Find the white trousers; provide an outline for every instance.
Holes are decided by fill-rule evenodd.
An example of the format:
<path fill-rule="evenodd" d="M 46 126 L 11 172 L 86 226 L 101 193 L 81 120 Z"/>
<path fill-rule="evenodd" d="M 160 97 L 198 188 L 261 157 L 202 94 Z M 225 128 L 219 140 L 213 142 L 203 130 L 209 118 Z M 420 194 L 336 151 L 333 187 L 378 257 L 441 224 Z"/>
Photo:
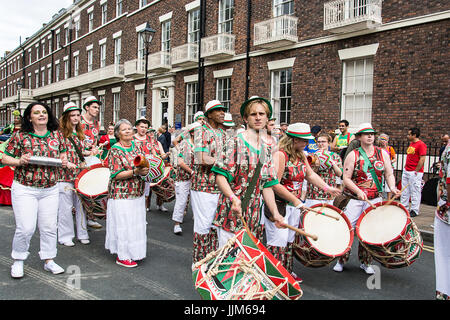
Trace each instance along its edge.
<path fill-rule="evenodd" d="M 176 199 L 173 211 L 172 220 L 176 222 L 181 223 L 183 222 L 185 209 L 188 201 L 190 190 L 191 183 L 190 179 L 185 181 L 179 181 L 175 182 L 175 191 Z"/>
<path fill-rule="evenodd" d="M 75 237 L 74 224 L 72 212 L 72 208 L 75 207 L 76 212 L 75 217 L 77 236 L 78 240 L 84 240 L 89 239 L 87 228 L 87 218 L 80 200 L 74 190 L 74 184 L 67 182 L 58 182 L 59 194 L 58 221 L 58 239 L 59 243 L 64 243 L 70 241 Z"/>
<path fill-rule="evenodd" d="M 16 260 L 24 260 L 28 258 L 30 242 L 37 225 L 40 233 L 40 248 L 39 255 L 41 260 L 51 259 L 55 258 L 57 253 L 57 219 L 59 198 L 58 185 L 48 188 L 37 188 L 25 186 L 13 180 L 11 188 L 12 207 L 14 212 L 16 228 L 12 244 L 12 252 L 11 257 Z"/>
<path fill-rule="evenodd" d="M 209 233 L 211 228 L 216 227 L 212 225 L 218 205 L 218 202 L 220 194 L 215 194 L 197 191 L 191 190 L 191 204 L 193 212 L 194 218 L 194 232 L 199 234 L 204 235 Z"/>
<path fill-rule="evenodd" d="M 347 217 L 349 220 L 353 228 L 355 228 L 357 222 L 362 213 L 370 206 L 366 201 L 351 199 L 348 203 L 344 212 Z M 382 197 L 379 197 L 374 199 L 368 200 L 373 204 L 375 204 L 382 201 Z"/>
<path fill-rule="evenodd" d="M 286 247 L 289 243 L 293 243 L 295 239 L 295 231 L 285 228 L 277 228 L 274 222 L 270 221 L 269 219 L 265 219 L 265 226 L 267 245 L 281 247 Z M 285 223 L 295 227 L 299 227 L 300 217 L 301 210 L 289 205 L 286 205 L 286 214 L 284 218 Z"/>
<path fill-rule="evenodd" d="M 434 241 L 435 255 L 434 253 L 435 261 L 436 289 L 438 291 L 445 294 L 450 296 L 450 225 L 443 222 L 439 218 L 435 217 L 434 226 Z"/>
<path fill-rule="evenodd" d="M 402 192 L 400 201 L 403 206 L 407 209 L 409 208 L 409 203 L 411 198 L 411 206 L 410 210 L 415 212 L 415 213 L 419 214 L 420 205 L 421 201 L 421 185 L 422 181 L 423 173 L 417 173 L 417 175 L 415 171 L 408 171 L 404 170 L 402 176 L 402 188 L 408 185 L 408 187 Z"/>
<path fill-rule="evenodd" d="M 109 250 L 112 254 L 117 254 L 119 260 L 140 260 L 145 258 L 147 246 L 145 195 L 138 198 L 128 199 L 109 199 L 107 203 L 106 235 L 105 240 L 105 248 Z"/>
<path fill-rule="evenodd" d="M 333 204 L 333 200 L 322 200 L 310 199 L 306 199 L 305 204 L 306 207 L 310 207 L 314 205 L 319 204 L 326 203 L 331 205 Z"/>

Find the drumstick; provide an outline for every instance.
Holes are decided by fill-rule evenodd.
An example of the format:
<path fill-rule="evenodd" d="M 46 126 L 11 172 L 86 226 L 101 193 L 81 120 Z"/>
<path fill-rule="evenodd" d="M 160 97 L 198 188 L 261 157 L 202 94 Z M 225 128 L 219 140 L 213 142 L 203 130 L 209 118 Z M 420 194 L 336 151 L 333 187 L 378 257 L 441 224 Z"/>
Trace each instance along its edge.
<path fill-rule="evenodd" d="M 364 200 L 374 209 L 377 207 L 367 199 Z"/>
<path fill-rule="evenodd" d="M 395 195 L 384 204 L 385 205 L 390 205 L 395 199 L 399 197 L 404 190 L 409 186 L 409 182 L 405 187 L 401 188 L 403 189 L 401 190 L 399 195 Z"/>
<path fill-rule="evenodd" d="M 300 234 L 307 237 L 311 238 L 316 241 L 318 240 L 318 237 L 315 235 L 310 234 L 301 229 L 297 228 L 287 224 L 283 224 L 281 225 Z"/>
<path fill-rule="evenodd" d="M 317 214 L 324 215 L 324 216 L 332 218 L 338 221 L 340 220 L 340 218 L 332 215 L 327 214 L 323 212 L 317 211 L 313 209 L 308 207 L 305 207 L 303 208 L 309 211 L 313 212 Z"/>

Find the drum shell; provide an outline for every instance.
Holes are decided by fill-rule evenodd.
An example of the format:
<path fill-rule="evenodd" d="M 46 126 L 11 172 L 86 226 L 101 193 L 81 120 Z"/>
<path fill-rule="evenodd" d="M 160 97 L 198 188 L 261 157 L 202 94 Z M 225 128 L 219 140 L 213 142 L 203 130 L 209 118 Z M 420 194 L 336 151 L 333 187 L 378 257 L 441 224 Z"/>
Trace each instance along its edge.
<path fill-rule="evenodd" d="M 274 299 L 295 300 L 301 298 L 303 293 L 299 285 L 286 270 L 261 243 L 252 235 L 241 229 L 232 239 L 230 239 L 224 247 L 219 249 L 214 253 L 212 258 L 208 257 L 194 265 L 193 273 L 193 279 L 195 287 L 203 299 L 208 300 L 218 300 L 239 299 L 239 296 L 234 296 L 232 292 L 227 289 L 223 290 L 226 286 L 225 277 L 229 282 L 235 274 L 236 284 L 239 285 L 239 280 L 243 279 L 253 281 L 257 280 L 259 284 L 256 297 L 264 299 L 264 289 L 269 291 L 279 287 L 278 291 L 270 298 Z M 258 280 L 241 269 L 236 273 L 231 269 L 236 262 L 236 266 L 242 260 L 253 262 L 252 269 L 257 276 Z M 211 275 L 216 267 L 225 272 L 230 272 L 230 278 L 226 275 L 222 277 L 221 272 L 216 275 Z M 245 289 L 241 288 L 237 291 L 245 293 Z M 223 283 L 219 278 L 219 274 L 222 279 Z M 227 249 L 228 245 L 232 246 Z M 220 256 L 221 253 L 226 255 Z M 225 264 L 221 264 L 223 260 Z"/>
<path fill-rule="evenodd" d="M 339 214 L 341 219 L 344 219 L 349 229 L 349 242 L 345 250 L 339 253 L 332 255 L 323 252 L 315 246 L 313 241 L 308 237 L 298 234 L 296 235 L 294 243 L 294 256 L 305 266 L 315 268 L 323 267 L 329 264 L 337 258 L 343 256 L 350 251 L 354 238 L 354 231 L 350 222 L 342 210 L 326 203 L 313 205 L 311 208 L 319 212 L 321 207 L 326 207 L 335 211 Z M 305 219 L 309 213 L 310 214 L 316 215 L 317 213 L 310 211 L 305 211 L 300 219 L 299 228 L 304 230 Z M 333 218 L 325 217 L 329 220 Z M 309 233 L 309 231 L 305 229 L 305 232 Z"/>
<path fill-rule="evenodd" d="M 171 175 L 172 175 L 172 167 L 166 165 L 165 170 L 163 177 L 156 182 L 150 184 L 152 192 L 156 194 L 163 202 L 172 202 L 175 198 L 175 184 L 174 180 Z"/>
<path fill-rule="evenodd" d="M 361 215 L 356 224 L 356 233 L 362 246 L 367 249 L 373 258 L 383 266 L 390 269 L 406 267 L 410 265 L 418 259 L 422 252 L 423 245 L 423 241 L 419 231 L 413 220 L 411 218 L 406 208 L 400 202 L 392 202 L 390 205 L 396 206 L 402 209 L 407 217 L 406 222 L 401 232 L 392 239 L 379 243 L 372 243 L 363 239 L 360 233 L 362 223 L 367 214 L 379 207 L 385 205 L 388 201 L 384 201 L 374 204 L 374 208 L 369 206 Z M 406 258 L 404 253 L 406 249 L 407 253 Z"/>
<path fill-rule="evenodd" d="M 100 168 L 110 168 L 102 163 L 98 163 L 100 164 L 95 164 L 81 171 L 77 177 L 74 184 L 77 194 L 81 201 L 84 209 L 87 214 L 89 218 L 93 218 L 93 216 L 102 218 L 106 216 L 106 209 L 108 194 L 108 189 L 104 192 L 97 194 L 93 195 L 85 193 L 80 188 L 79 183 L 82 177 L 87 173 L 93 170 Z"/>

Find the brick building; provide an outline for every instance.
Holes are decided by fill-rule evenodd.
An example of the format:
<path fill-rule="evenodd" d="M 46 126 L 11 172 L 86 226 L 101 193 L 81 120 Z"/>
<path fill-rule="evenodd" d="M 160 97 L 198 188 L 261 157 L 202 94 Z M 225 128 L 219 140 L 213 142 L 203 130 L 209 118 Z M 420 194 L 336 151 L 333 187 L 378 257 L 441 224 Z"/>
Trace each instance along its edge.
<path fill-rule="evenodd" d="M 39 30 L 10 52 L 6 53 L 0 62 L 0 126 L 11 121 L 11 110 L 18 107 L 24 109 L 30 101 L 40 100 L 49 104 L 57 115 L 61 114 L 63 105 L 69 100 L 79 104 L 88 95 L 95 95 L 104 101 L 100 119 L 103 125 L 124 117 L 132 121 L 144 114 L 156 128 L 165 121 L 180 128 L 191 121 L 192 115 L 211 99 L 217 99 L 229 106 L 236 122 L 240 124 L 239 107 L 246 97 L 260 95 L 271 99 L 278 122 L 304 122 L 336 130 L 339 119 L 346 118 L 354 129 L 360 122 L 370 122 L 380 131 L 388 133 L 395 139 L 404 139 L 406 129 L 415 124 L 423 129 L 422 139 L 430 142 L 449 129 L 449 34 L 450 2 L 430 0 L 391 1 L 373 0 L 300 1 L 296 0 L 180 0 L 77 0 L 68 8 L 62 9 Z M 149 47 L 147 105 L 144 105 L 144 74 L 145 48 L 140 33 L 148 22 L 156 32 Z"/>

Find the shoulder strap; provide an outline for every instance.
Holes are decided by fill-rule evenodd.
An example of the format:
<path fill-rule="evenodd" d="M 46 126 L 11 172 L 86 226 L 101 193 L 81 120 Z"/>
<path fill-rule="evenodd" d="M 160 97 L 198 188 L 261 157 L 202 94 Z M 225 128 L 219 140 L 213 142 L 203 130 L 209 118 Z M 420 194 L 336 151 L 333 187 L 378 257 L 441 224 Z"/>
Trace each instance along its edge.
<path fill-rule="evenodd" d="M 241 203 L 241 206 L 242 212 L 245 212 L 248 206 L 248 203 L 250 199 L 251 195 L 255 188 L 258 177 L 259 177 L 262 165 L 261 160 L 258 160 L 258 162 L 256 166 L 255 171 L 249 184 L 247 188 L 243 199 Z"/>
<path fill-rule="evenodd" d="M 85 159 L 81 151 L 78 147 L 75 142 L 71 136 L 69 136 L 68 139 L 72 144 L 73 145 L 78 156 L 81 162 L 85 162 Z"/>
<path fill-rule="evenodd" d="M 377 175 L 376 174 L 375 170 L 372 165 L 367 155 L 363 149 L 361 148 L 363 147 L 359 147 L 359 152 L 363 158 L 365 163 L 367 163 L 368 167 L 368 171 L 370 172 L 371 176 L 377 187 L 378 192 L 382 192 L 383 190 L 380 182 Z M 376 152 L 377 152 L 376 148 L 375 151 Z"/>

